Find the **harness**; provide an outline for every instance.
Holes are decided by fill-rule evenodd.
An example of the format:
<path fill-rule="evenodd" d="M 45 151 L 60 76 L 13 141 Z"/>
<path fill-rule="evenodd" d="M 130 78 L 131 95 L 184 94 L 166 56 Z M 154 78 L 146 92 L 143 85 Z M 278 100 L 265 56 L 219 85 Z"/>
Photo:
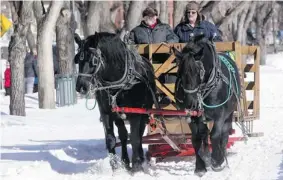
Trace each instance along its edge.
<path fill-rule="evenodd" d="M 98 56 L 93 55 L 93 56 L 90 62 L 91 63 L 96 67 L 93 74 L 87 74 L 79 73 L 80 77 L 81 76 L 91 77 L 90 91 L 87 93 L 96 95 L 97 90 L 98 91 L 106 91 L 109 97 L 109 104 L 113 107 L 111 108 L 117 107 L 117 103 L 116 101 L 118 96 L 122 91 L 129 90 L 135 85 L 142 82 L 146 84 L 150 91 L 152 95 L 156 107 L 159 107 L 154 91 L 153 91 L 148 82 L 141 74 L 136 71 L 135 66 L 135 60 L 142 61 L 141 57 L 137 56 L 137 53 L 127 50 L 126 53 L 125 68 L 123 76 L 118 80 L 116 81 L 107 81 L 102 78 L 98 73 L 100 69 L 104 66 L 103 64 L 103 60 L 101 55 L 101 51 L 98 49 L 96 49 L 96 53 Z M 99 62 L 95 65 L 94 62 Z"/>
<path fill-rule="evenodd" d="M 196 88 L 192 90 L 186 89 L 182 86 L 181 78 L 177 83 L 177 89 L 181 87 L 183 88 L 184 92 L 188 94 L 197 93 L 198 105 L 198 110 L 204 112 L 203 107 L 209 108 L 211 109 L 223 106 L 234 94 L 237 100 L 237 104 L 239 112 L 239 116 L 240 122 L 234 122 L 238 125 L 246 139 L 247 139 L 247 134 L 248 130 L 244 124 L 244 120 L 243 113 L 240 106 L 240 96 L 241 92 L 239 84 L 237 83 L 236 74 L 236 70 L 229 61 L 228 58 L 224 57 L 228 55 L 217 56 L 217 54 L 213 44 L 212 43 L 208 41 L 210 50 L 212 51 L 213 58 L 214 60 L 213 65 L 213 69 L 211 73 L 207 82 L 203 82 L 204 78 L 205 71 L 202 62 L 199 66 L 200 70 L 200 78 L 202 83 Z M 229 87 L 228 90 L 228 95 L 226 99 L 226 100 L 219 104 L 215 105 L 209 105 L 204 103 L 204 99 L 216 88 L 219 82 L 219 81 L 223 81 Z M 227 69 L 229 73 L 229 78 L 226 77 L 223 73 L 221 69 L 221 64 L 223 64 Z M 183 101 L 179 99 L 178 100 L 175 93 L 175 97 L 179 102 L 183 103 Z M 203 113 L 202 115 L 203 119 L 204 119 Z M 233 82 L 234 80 L 234 84 L 233 86 Z"/>

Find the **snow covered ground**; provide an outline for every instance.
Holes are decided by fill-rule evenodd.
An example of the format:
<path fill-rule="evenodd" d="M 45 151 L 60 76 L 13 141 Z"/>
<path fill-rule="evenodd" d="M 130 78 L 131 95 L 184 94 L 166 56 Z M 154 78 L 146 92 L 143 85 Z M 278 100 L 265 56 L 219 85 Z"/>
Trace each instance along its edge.
<path fill-rule="evenodd" d="M 175 180 L 180 179 L 201 179 L 194 175 L 194 158 L 171 159 L 164 162 L 154 164 L 152 169 L 149 169 L 149 174 L 138 173 L 133 176 L 122 170 L 114 174 L 112 173 L 104 143 L 104 135 L 102 126 L 99 121 L 99 113 L 97 109 L 90 111 L 85 108 L 85 100 L 81 99 L 77 105 L 49 110 L 42 110 L 38 109 L 38 101 L 37 94 L 25 96 L 27 117 L 17 117 L 9 115 L 9 98 L 1 96 L 1 150 L 0 173 L 1 178 L 8 180 L 16 179 L 33 180 L 57 180 L 65 179 L 70 180 L 77 179 L 81 180 L 136 179 L 170 179 Z M 221 172 L 213 172 L 210 168 L 206 175 L 200 178 L 204 180 L 278 180 L 283 179 L 283 92 L 283 85 L 281 80 L 283 79 L 283 53 L 279 54 L 269 55 L 267 65 L 260 68 L 260 77 L 261 119 L 256 122 L 256 131 L 264 132 L 264 137 L 250 138 L 246 144 L 243 142 L 237 142 L 229 151 L 228 160 L 230 166 Z"/>

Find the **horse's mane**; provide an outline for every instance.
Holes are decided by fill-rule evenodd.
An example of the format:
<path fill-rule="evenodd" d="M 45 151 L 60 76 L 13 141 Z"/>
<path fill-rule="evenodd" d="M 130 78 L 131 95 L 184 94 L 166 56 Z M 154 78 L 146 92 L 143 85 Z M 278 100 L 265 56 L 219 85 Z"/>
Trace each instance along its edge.
<path fill-rule="evenodd" d="M 111 33 L 104 32 L 94 33 L 96 34 L 89 36 L 86 40 L 86 46 L 100 49 L 104 57 L 106 62 L 104 63 L 113 63 L 113 61 L 117 63 L 121 63 L 124 62 L 125 54 L 126 56 L 124 49 L 126 49 L 127 48 L 125 43 L 120 39 L 119 35 Z"/>
<path fill-rule="evenodd" d="M 180 63 L 181 63 L 179 67 L 181 67 L 178 71 L 178 76 L 181 77 L 185 74 L 186 78 L 190 84 L 197 84 L 195 76 L 198 75 L 199 71 L 197 66 L 195 62 L 195 56 L 197 53 L 201 53 L 199 48 L 195 43 L 194 43 L 188 42 L 184 48 L 183 47 L 182 54 L 184 55 L 183 58 Z"/>
<path fill-rule="evenodd" d="M 95 34 L 88 37 L 85 42 L 85 46 L 87 47 L 98 48 L 101 50 L 104 61 L 107 67 L 111 68 L 111 70 L 109 69 L 105 69 L 105 72 L 112 72 L 114 68 L 122 73 L 123 71 L 124 73 L 126 57 L 127 58 L 129 58 L 133 59 L 137 69 L 143 76 L 147 77 L 151 66 L 146 62 L 147 60 L 142 59 L 142 58 L 137 51 L 132 49 L 130 50 L 125 43 L 121 40 L 119 35 L 117 34 L 110 33 L 104 32 L 98 32 L 100 33 L 95 33 Z"/>

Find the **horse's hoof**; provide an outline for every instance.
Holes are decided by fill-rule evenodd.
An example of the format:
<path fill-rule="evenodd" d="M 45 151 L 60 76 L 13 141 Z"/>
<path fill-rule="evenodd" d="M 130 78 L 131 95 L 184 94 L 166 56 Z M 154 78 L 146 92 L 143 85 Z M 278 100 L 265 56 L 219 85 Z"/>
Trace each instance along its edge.
<path fill-rule="evenodd" d="M 131 170 L 130 163 L 128 162 L 129 163 L 125 162 L 123 163 L 126 170 L 129 171 Z"/>
<path fill-rule="evenodd" d="M 225 160 L 221 165 L 214 165 L 213 162 L 211 167 L 213 171 L 218 172 L 222 171 L 224 168 L 225 170 L 226 164 Z"/>
<path fill-rule="evenodd" d="M 211 165 L 211 155 L 209 151 L 207 152 L 204 151 L 200 149 L 198 155 L 199 153 L 200 158 L 204 161 L 206 167 L 210 167 Z"/>
<path fill-rule="evenodd" d="M 194 173 L 195 175 L 200 177 L 204 176 L 207 171 L 208 170 L 205 169 L 201 170 L 195 170 Z"/>
<path fill-rule="evenodd" d="M 142 164 L 140 163 L 135 163 L 132 165 L 131 172 L 133 173 L 142 172 L 143 170 Z"/>
<path fill-rule="evenodd" d="M 106 143 L 107 149 L 114 149 L 116 145 L 116 139 L 113 135 L 109 134 L 107 134 L 106 139 Z"/>

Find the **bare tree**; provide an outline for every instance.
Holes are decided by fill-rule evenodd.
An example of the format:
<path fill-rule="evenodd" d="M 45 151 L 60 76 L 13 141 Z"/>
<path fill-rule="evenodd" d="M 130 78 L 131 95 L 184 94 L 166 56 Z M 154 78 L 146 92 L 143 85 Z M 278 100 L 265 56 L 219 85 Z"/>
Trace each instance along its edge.
<path fill-rule="evenodd" d="M 101 16 L 100 18 L 101 3 L 103 2 L 99 1 L 91 1 L 89 2 L 87 18 L 86 22 L 87 30 L 87 36 L 93 34 L 97 31 L 98 33 L 99 29 L 100 21 Z"/>
<path fill-rule="evenodd" d="M 52 39 L 55 28 L 56 22 L 59 16 L 61 8 L 63 7 L 63 1 L 53 1 L 51 2 L 48 10 L 45 15 L 43 4 L 39 1 L 34 1 L 34 10 L 37 21 L 38 33 L 38 63 L 39 75 L 38 73 L 39 83 L 38 85 L 39 89 L 39 108 L 48 109 L 53 109 L 55 108 L 54 79 L 54 70 L 52 52 Z"/>
<path fill-rule="evenodd" d="M 29 25 L 27 36 L 27 40 L 28 44 L 30 50 L 33 51 L 36 49 L 36 45 L 35 38 L 32 31 L 31 30 L 31 25 Z"/>
<path fill-rule="evenodd" d="M 221 2 L 219 1 L 203 1 L 200 3 L 201 9 L 201 14 L 203 14 L 205 16 L 209 14 L 212 10 L 214 8 Z"/>
<path fill-rule="evenodd" d="M 174 1 L 174 5 L 173 20 L 173 26 L 176 27 L 180 22 L 182 18 L 184 10 L 185 7 L 187 2 L 185 1 Z"/>
<path fill-rule="evenodd" d="M 11 6 L 12 14 L 14 22 L 14 32 L 11 38 L 9 45 L 9 55 L 8 59 L 10 63 L 11 67 L 11 85 L 10 108 L 10 115 L 26 116 L 25 109 L 25 103 L 24 96 L 25 92 L 24 67 L 24 60 L 26 53 L 26 37 L 29 27 L 29 26 L 32 21 L 32 1 L 20 1 L 16 2 L 11 2 Z"/>
<path fill-rule="evenodd" d="M 117 12 L 117 8 L 112 8 L 110 5 L 109 1 L 88 1 L 84 2 L 80 1 L 76 1 L 76 6 L 78 9 L 81 15 L 81 22 L 83 29 L 84 35 L 85 37 L 100 31 L 115 33 L 117 28 L 119 28 L 115 26 L 115 16 Z M 114 3 L 115 7 L 116 3 Z"/>
<path fill-rule="evenodd" d="M 117 28 L 119 28 L 115 26 L 115 20 L 117 12 L 117 7 L 111 8 L 110 3 L 107 1 L 102 1 L 100 5 L 100 24 L 99 31 L 102 32 L 106 32 L 115 33 Z"/>
<path fill-rule="evenodd" d="M 127 14 L 126 22 L 125 26 L 126 30 L 131 30 L 136 26 L 138 25 L 142 16 L 142 12 L 145 6 L 145 5 L 144 1 L 131 1 L 129 7 Z"/>
<path fill-rule="evenodd" d="M 245 7 L 239 14 L 236 18 L 237 18 L 235 26 L 233 30 L 234 40 L 234 41 L 238 41 L 242 43 L 242 44 L 246 44 L 246 32 L 249 25 L 252 20 L 253 17 L 255 13 L 255 9 L 257 4 L 257 2 L 252 2 L 246 6 Z"/>
<path fill-rule="evenodd" d="M 64 4 L 63 8 L 61 9 L 59 17 L 56 24 L 56 44 L 57 54 L 59 65 L 59 73 L 62 74 L 69 75 L 67 74 L 72 74 L 74 70 L 74 63 L 73 61 L 75 48 L 74 45 L 74 34 L 76 26 L 74 20 L 73 14 L 71 10 L 71 2 L 69 1 L 65 1 Z"/>
<path fill-rule="evenodd" d="M 257 2 L 257 6 L 256 11 L 255 20 L 257 32 L 257 40 L 259 41 L 259 45 L 261 50 L 261 54 L 260 63 L 261 65 L 265 65 L 266 63 L 266 43 L 265 39 L 266 33 L 266 28 L 267 24 L 271 19 L 274 12 L 274 2 L 270 1 L 272 2 Z"/>
<path fill-rule="evenodd" d="M 158 11 L 159 13 L 159 17 L 161 21 L 161 22 L 165 23 L 169 23 L 168 14 L 168 2 L 166 1 L 160 1 L 160 10 Z"/>
<path fill-rule="evenodd" d="M 79 21 L 81 29 L 83 33 L 84 37 L 86 37 L 88 35 L 87 24 L 86 25 L 88 14 L 88 7 L 90 2 L 75 1 L 77 2 L 75 4 L 77 8 L 80 13 L 80 21 Z"/>

